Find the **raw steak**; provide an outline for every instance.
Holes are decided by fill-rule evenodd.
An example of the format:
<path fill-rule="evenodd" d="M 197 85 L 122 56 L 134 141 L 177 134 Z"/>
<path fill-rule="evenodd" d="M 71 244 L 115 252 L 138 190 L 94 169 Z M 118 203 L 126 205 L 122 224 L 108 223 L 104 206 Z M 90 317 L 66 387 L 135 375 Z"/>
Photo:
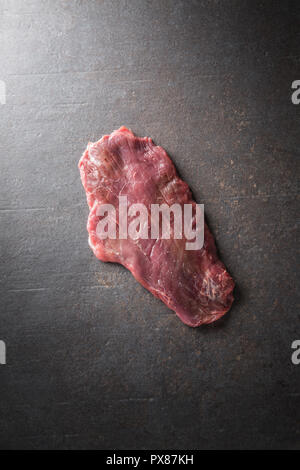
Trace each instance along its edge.
<path fill-rule="evenodd" d="M 233 293 L 234 283 L 223 264 L 218 258 L 213 237 L 205 224 L 203 248 L 196 250 L 185 250 L 186 239 L 120 239 L 99 239 L 96 228 L 100 218 L 97 211 L 100 204 L 113 204 L 117 209 L 120 195 L 127 196 L 128 204 L 144 203 L 150 211 L 150 205 L 166 203 L 170 206 L 174 203 L 195 205 L 188 185 L 178 177 L 175 167 L 163 148 L 156 146 L 150 138 L 138 138 L 124 126 L 109 135 L 105 135 L 97 143 L 89 143 L 79 163 L 81 177 L 90 210 L 87 227 L 89 234 L 89 243 L 96 257 L 103 261 L 117 262 L 125 266 L 141 284 L 173 310 L 185 324 L 193 327 L 213 322 L 225 314 L 230 308 L 233 301 Z"/>

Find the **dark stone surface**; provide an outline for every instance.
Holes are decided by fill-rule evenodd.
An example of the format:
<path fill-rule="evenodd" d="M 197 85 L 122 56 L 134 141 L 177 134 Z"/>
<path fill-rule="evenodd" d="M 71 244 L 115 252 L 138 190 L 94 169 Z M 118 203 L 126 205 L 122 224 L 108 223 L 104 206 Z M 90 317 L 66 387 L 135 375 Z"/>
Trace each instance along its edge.
<path fill-rule="evenodd" d="M 291 82 L 300 78 L 300 44 L 299 1 L 79 1 L 1 0 L 0 79 L 7 83 L 6 105 L 0 105 L 1 147 L 1 299 L 0 338 L 7 344 L 7 365 L 0 365 L 0 448 L 202 449 L 207 448 L 300 448 L 300 366 L 291 364 L 291 341 L 300 338 L 296 218 L 299 210 L 299 107 L 291 103 Z M 197 201 L 203 203 L 222 258 L 237 282 L 236 301 L 230 313 L 216 325 L 190 330 L 159 301 L 141 287 L 123 267 L 100 263 L 89 250 L 85 225 L 88 211 L 76 164 L 88 141 L 97 139 L 124 123 L 140 136 L 148 135 L 168 150 L 182 177 L 189 183 Z"/>

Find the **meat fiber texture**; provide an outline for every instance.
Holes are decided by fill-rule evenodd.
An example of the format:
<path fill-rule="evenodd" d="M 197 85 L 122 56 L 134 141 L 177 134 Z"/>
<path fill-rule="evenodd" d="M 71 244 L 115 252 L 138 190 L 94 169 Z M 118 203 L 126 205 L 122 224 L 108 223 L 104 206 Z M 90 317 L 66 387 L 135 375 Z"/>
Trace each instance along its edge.
<path fill-rule="evenodd" d="M 166 203 L 170 206 L 175 203 L 196 205 L 188 185 L 179 177 L 171 160 L 163 148 L 154 144 L 151 138 L 137 138 L 127 127 L 123 126 L 109 135 L 104 135 L 98 142 L 89 143 L 79 163 L 81 178 L 85 190 L 90 211 L 87 226 L 89 237 L 89 243 L 96 257 L 105 262 L 118 262 L 131 271 L 136 280 L 173 310 L 185 324 L 193 327 L 214 322 L 225 314 L 232 306 L 234 282 L 223 264 L 218 257 L 214 239 L 206 224 L 204 230 L 204 243 L 202 248 L 197 250 L 186 250 L 186 238 L 178 239 L 130 239 L 100 239 L 97 234 L 97 225 L 100 219 L 98 209 L 100 204 L 111 204 L 118 210 L 119 196 L 127 196 L 128 204 L 142 203 L 150 210 L 150 205 Z"/>

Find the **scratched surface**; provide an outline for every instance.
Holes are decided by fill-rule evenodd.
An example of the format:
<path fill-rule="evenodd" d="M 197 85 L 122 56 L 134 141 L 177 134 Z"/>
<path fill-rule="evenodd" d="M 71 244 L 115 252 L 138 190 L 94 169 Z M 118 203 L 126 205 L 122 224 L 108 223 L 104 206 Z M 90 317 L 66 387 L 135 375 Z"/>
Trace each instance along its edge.
<path fill-rule="evenodd" d="M 1 296 L 0 337 L 7 345 L 7 365 L 0 365 L 0 448 L 204 449 L 209 448 L 300 448 L 300 367 L 291 363 L 291 342 L 300 339 L 297 246 L 300 106 L 291 103 L 291 82 L 300 78 L 300 44 L 299 2 L 255 1 L 80 1 L 0 0 L 0 79 L 6 83 L 6 104 L 0 106 L 1 146 L 0 197 L 1 238 Z M 236 301 L 230 314 L 216 325 L 195 329 L 188 328 L 157 299 L 141 287 L 123 267 L 99 262 L 88 247 L 85 227 L 88 211 L 76 164 L 88 141 L 95 140 L 124 123 L 140 136 L 149 135 L 169 152 L 181 176 L 189 183 L 197 202 L 205 204 L 206 217 L 216 238 L 220 254 L 237 283 Z"/>

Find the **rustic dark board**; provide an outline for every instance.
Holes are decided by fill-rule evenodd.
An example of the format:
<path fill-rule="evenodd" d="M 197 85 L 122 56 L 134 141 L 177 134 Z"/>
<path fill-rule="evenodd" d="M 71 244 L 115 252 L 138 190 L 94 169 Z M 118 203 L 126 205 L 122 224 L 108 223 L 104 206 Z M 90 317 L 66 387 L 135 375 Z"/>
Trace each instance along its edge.
<path fill-rule="evenodd" d="M 291 82 L 300 78 L 300 4 L 296 1 L 114 1 L 0 0 L 0 77 L 7 85 L 6 105 L 0 105 L 1 147 L 1 297 L 0 338 L 7 344 L 7 365 L 0 365 L 0 448 L 204 449 L 209 448 L 300 448 L 300 367 L 291 363 L 291 342 L 300 337 L 298 288 L 297 233 L 300 107 L 291 103 Z M 128 271 L 117 265 L 102 264 L 94 257 L 87 243 L 86 222 L 88 211 L 76 164 L 88 141 L 96 140 L 124 123 L 140 136 L 148 135 L 168 150 L 182 177 L 189 183 L 197 201 L 205 204 L 205 210 L 224 262 L 237 282 L 236 301 L 231 312 L 217 324 L 197 329 L 186 328 L 167 307 L 136 283 Z"/>

